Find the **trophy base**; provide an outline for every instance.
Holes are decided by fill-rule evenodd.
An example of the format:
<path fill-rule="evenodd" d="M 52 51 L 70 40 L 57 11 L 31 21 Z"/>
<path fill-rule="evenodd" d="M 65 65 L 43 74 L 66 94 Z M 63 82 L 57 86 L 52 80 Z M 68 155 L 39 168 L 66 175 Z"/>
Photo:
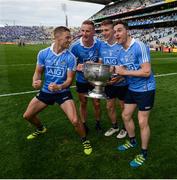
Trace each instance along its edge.
<path fill-rule="evenodd" d="M 107 97 L 105 93 L 101 94 L 100 94 L 90 91 L 91 92 L 87 92 L 89 93 L 85 95 L 87 97 L 99 99 L 107 99 Z"/>

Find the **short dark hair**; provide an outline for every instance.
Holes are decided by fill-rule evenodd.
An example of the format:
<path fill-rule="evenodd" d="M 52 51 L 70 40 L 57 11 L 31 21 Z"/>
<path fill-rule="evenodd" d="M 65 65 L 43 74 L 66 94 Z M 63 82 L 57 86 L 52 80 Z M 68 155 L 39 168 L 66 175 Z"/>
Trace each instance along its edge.
<path fill-rule="evenodd" d="M 129 29 L 128 24 L 126 21 L 122 20 L 116 20 L 118 21 L 114 22 L 114 26 L 119 25 L 117 24 L 122 24 L 125 28 L 127 31 Z"/>
<path fill-rule="evenodd" d="M 109 25 L 113 25 L 113 21 L 109 19 L 107 19 L 101 22 L 101 26 Z"/>
<path fill-rule="evenodd" d="M 89 20 L 86 20 L 82 22 L 82 25 L 91 25 L 94 29 L 95 27 L 94 22 Z"/>
<path fill-rule="evenodd" d="M 53 32 L 53 33 L 55 37 L 56 33 L 60 33 L 68 31 L 69 33 L 70 31 L 67 27 L 63 26 L 58 26 L 60 27 L 56 27 Z"/>

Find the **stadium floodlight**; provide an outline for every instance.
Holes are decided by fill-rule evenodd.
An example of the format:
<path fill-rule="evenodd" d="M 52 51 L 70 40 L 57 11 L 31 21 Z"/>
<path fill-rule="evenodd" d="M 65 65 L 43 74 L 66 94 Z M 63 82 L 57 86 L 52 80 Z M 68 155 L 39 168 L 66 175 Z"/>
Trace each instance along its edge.
<path fill-rule="evenodd" d="M 111 2 L 107 5 L 113 5 L 114 3 L 115 2 Z"/>
<path fill-rule="evenodd" d="M 65 3 L 63 3 L 62 2 L 61 7 L 65 15 L 65 24 L 67 28 L 68 26 L 68 17 L 66 11 L 67 13 L 67 7 Z"/>

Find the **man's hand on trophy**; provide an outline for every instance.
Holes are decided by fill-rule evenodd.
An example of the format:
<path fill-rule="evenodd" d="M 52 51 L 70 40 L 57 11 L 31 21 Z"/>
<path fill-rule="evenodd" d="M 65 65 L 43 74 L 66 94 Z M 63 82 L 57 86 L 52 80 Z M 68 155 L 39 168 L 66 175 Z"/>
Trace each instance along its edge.
<path fill-rule="evenodd" d="M 95 62 L 91 60 L 84 62 L 87 64 L 102 64 L 102 63 L 98 61 L 99 62 Z"/>
<path fill-rule="evenodd" d="M 119 74 L 112 74 L 110 79 L 108 83 L 110 85 L 114 85 L 112 84 L 118 83 L 124 80 L 125 78 L 122 76 L 117 75 Z"/>
<path fill-rule="evenodd" d="M 89 64 L 93 64 L 95 62 L 90 60 L 85 62 L 85 63 Z"/>
<path fill-rule="evenodd" d="M 113 74 L 114 72 L 115 74 L 115 66 L 110 66 L 109 72 Z"/>
<path fill-rule="evenodd" d="M 79 63 L 76 68 L 77 71 L 83 71 L 83 64 L 81 64 Z"/>

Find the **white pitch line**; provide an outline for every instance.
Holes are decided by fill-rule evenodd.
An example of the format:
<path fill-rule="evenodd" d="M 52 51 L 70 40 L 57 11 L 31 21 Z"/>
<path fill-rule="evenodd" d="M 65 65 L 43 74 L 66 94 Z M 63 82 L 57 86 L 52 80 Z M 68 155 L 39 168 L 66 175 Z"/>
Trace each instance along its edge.
<path fill-rule="evenodd" d="M 13 93 L 5 94 L 1 94 L 0 97 L 5 97 L 12 96 L 21 95 L 34 93 L 39 92 L 39 90 L 35 90 L 33 91 L 29 91 L 23 92 Z M 77 86 L 71 86 L 71 88 L 75 88 Z"/>
<path fill-rule="evenodd" d="M 16 66 L 14 67 L 19 66 L 31 66 L 36 64 L 16 64 L 6 65 L 2 65 L 1 63 L 0 67 L 12 67 Z"/>
<path fill-rule="evenodd" d="M 155 77 L 163 77 L 167 76 L 176 75 L 177 73 L 166 73 L 168 74 L 163 74 L 155 75 Z"/>
<path fill-rule="evenodd" d="M 26 94 L 35 93 L 39 91 L 40 90 L 36 90 L 34 91 L 20 92 L 16 93 L 2 94 L 1 93 L 0 97 L 6 97 L 11 96 L 22 95 Z M 155 75 L 155 77 L 163 77 L 168 76 L 177 75 L 177 71 L 176 73 L 171 73 L 163 74 Z M 77 86 L 71 86 L 71 88 L 75 88 Z"/>
<path fill-rule="evenodd" d="M 22 92 L 14 93 L 4 94 L 0 95 L 0 97 L 4 97 L 11 96 L 20 95 L 34 93 L 40 91 L 38 90 L 34 90 L 36 91 L 32 91 Z"/>
<path fill-rule="evenodd" d="M 6 65 L 0 64 L 0 67 L 5 67 L 8 66 L 6 67 L 11 66 L 9 67 L 13 66 L 11 67 L 16 66 L 31 66 L 36 64 L 34 63 L 30 64 L 14 64 Z M 154 57 L 156 58 L 152 58 L 152 60 L 158 60 L 169 59 L 173 59 L 171 60 L 176 59 L 177 59 L 176 57 L 169 57 L 171 58 L 167 57 L 160 58 Z"/>
<path fill-rule="evenodd" d="M 156 57 L 154 58 L 150 58 L 153 60 L 151 61 L 156 60 L 165 60 L 163 59 L 167 60 L 165 59 L 171 60 L 175 60 L 173 59 L 177 60 L 177 57 L 172 57 L 168 58 L 170 57 L 166 57 L 160 58 Z"/>

